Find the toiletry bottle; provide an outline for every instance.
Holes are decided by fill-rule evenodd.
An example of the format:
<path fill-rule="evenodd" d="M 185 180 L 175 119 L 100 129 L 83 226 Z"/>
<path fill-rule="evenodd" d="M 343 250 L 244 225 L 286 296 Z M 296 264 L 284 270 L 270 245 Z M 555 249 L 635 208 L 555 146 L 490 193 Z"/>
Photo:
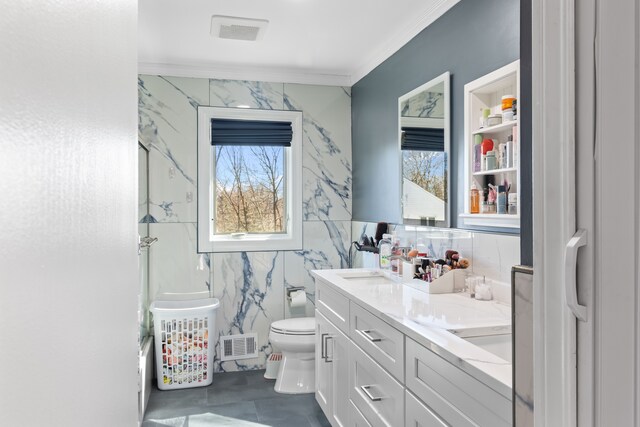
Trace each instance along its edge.
<path fill-rule="evenodd" d="M 500 214 L 506 214 L 507 212 L 507 198 L 506 189 L 504 185 L 499 185 L 498 187 L 497 202 L 497 213 Z"/>
<path fill-rule="evenodd" d="M 390 269 L 391 265 L 392 243 L 391 238 L 392 236 L 388 234 L 383 234 L 383 238 L 380 241 L 378 245 L 379 251 L 379 265 L 381 269 Z"/>
<path fill-rule="evenodd" d="M 483 139 L 481 134 L 476 134 L 474 137 L 473 157 L 474 161 L 473 166 L 473 172 L 480 172 L 482 169 L 481 163 L 482 159 L 482 143 Z"/>
<path fill-rule="evenodd" d="M 476 186 L 475 181 L 474 183 L 473 181 L 472 186 L 470 193 L 470 213 L 472 214 L 476 214 L 480 212 L 480 196 L 479 191 Z"/>
<path fill-rule="evenodd" d="M 492 150 L 488 151 L 487 151 L 485 155 L 485 159 L 486 163 L 485 170 L 491 170 L 496 169 L 496 161 L 495 152 Z"/>
<path fill-rule="evenodd" d="M 394 231 L 391 236 L 392 246 L 391 253 L 394 257 L 390 260 L 391 271 L 394 273 L 400 273 L 400 268 L 401 260 L 397 257 L 401 255 L 400 244 L 399 239 Z"/>
<path fill-rule="evenodd" d="M 517 193 L 510 192 L 508 195 L 508 214 L 514 215 L 517 214 Z"/>

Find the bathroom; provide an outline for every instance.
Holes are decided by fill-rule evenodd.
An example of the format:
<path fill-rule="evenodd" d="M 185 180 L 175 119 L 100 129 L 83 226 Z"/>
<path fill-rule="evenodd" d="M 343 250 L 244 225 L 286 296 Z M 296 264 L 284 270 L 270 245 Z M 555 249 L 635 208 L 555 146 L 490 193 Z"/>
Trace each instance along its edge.
<path fill-rule="evenodd" d="M 607 10 L 564 1 L 452 0 L 437 3 L 410 37 L 362 68 L 341 76 L 330 72 L 264 73 L 245 65 L 211 70 L 197 63 L 171 64 L 137 49 L 149 41 L 150 1 L 73 5 L 65 0 L 28 7 L 28 3 L 6 5 L 0 47 L 4 57 L 17 59 L 0 68 L 3 103 L 2 193 L 10 209 L 4 209 L 3 280 L 1 304 L 2 340 L 21 352 L 19 365 L 14 351 L 1 352 L 0 361 L 7 367 L 0 407 L 7 425 L 343 425 L 322 397 L 324 384 L 314 383 L 314 393 L 277 394 L 277 380 L 265 379 L 269 356 L 280 350 L 269 337 L 279 322 L 313 316 L 337 327 L 335 334 L 314 336 L 316 359 L 341 371 L 339 337 L 360 321 L 377 323 L 379 329 L 359 328 L 350 345 L 389 379 L 389 388 L 360 385 L 355 395 L 339 402 L 355 405 L 348 425 L 408 425 L 417 413 L 428 414 L 435 423 L 482 425 L 533 425 L 533 413 L 548 425 L 627 425 L 639 394 L 628 384 L 636 379 L 638 318 L 637 273 L 614 257 L 620 253 L 637 258 L 638 229 L 623 216 L 637 210 L 637 151 L 628 148 L 638 131 L 630 129 L 638 103 L 600 88 L 639 79 L 627 69 L 638 57 L 606 49 L 592 50 L 613 40 L 592 34 L 637 34 L 638 14 L 619 5 Z M 202 145 L 200 112 L 292 113 L 301 119 L 292 132 L 300 142 L 284 160 L 294 203 L 285 204 L 298 241 L 271 248 L 238 232 L 225 250 L 207 240 L 207 173 L 213 140 Z M 444 174 L 444 217 L 407 217 L 401 156 L 402 100 L 445 74 Z M 162 391 L 154 380 L 151 303 L 165 299 L 185 301 L 209 296 L 218 302 L 211 339 L 213 383 L 209 386 Z M 459 284 L 460 293 L 433 295 L 400 283 L 372 283 L 384 276 L 357 268 L 376 266 L 375 257 L 354 248 L 377 234 L 383 221 L 405 246 L 425 247 L 428 256 L 443 258 L 452 249 L 469 263 L 466 273 L 491 283 L 490 301 L 477 301 Z M 497 307 L 506 329 L 512 323 L 513 360 L 496 355 L 501 373 L 491 380 L 472 356 L 492 353 L 448 328 L 439 335 L 397 321 L 398 291 L 412 302 L 410 314 L 425 308 L 425 301 L 463 301 L 464 307 Z M 475 382 L 465 393 L 479 404 L 460 403 L 448 387 L 436 388 L 448 404 L 431 403 L 410 375 L 410 365 L 392 365 L 370 352 L 362 338 L 387 345 L 400 335 L 402 356 L 431 358 L 430 371 L 450 381 L 471 377 Z M 518 124 L 482 122 L 482 132 L 477 129 L 478 117 L 495 120 L 499 105 L 495 99 L 483 108 L 472 107 L 495 81 L 498 72 L 501 95 L 518 104 Z M 253 336 L 256 354 L 221 360 L 220 339 L 235 335 Z M 481 142 L 482 166 L 472 169 L 477 133 L 503 132 L 493 154 Z M 324 299 L 338 289 L 338 299 L 351 308 L 351 316 L 332 318 Z M 364 400 L 403 403 L 393 411 L 367 412 Z M 592 158 L 602 169 L 578 167 L 572 182 L 573 160 Z M 508 142 L 517 143 L 517 160 L 501 164 Z M 624 181 L 629 189 L 625 199 L 603 190 Z M 603 266 L 619 265 L 605 277 L 617 292 L 603 292 Z M 615 106 L 621 123 L 601 115 L 603 105 Z M 375 292 L 390 297 L 388 311 L 370 299 Z M 452 340 L 458 350 L 432 355 L 446 347 L 439 339 Z M 161 26 L 157 38 L 170 45 L 168 26 Z M 457 311 L 435 314 L 452 326 Z M 596 143 L 602 134 L 609 135 L 613 150 Z M 206 14 L 204 35 L 208 41 L 212 14 Z M 386 390 L 405 396 L 389 400 Z M 140 364 L 131 362 L 141 346 Z M 139 402 L 148 411 L 140 420 Z M 473 197 L 479 186 L 483 204 Z M 485 422 L 498 413 L 499 424 Z"/>
<path fill-rule="evenodd" d="M 465 226 L 458 214 L 464 210 L 463 102 L 459 99 L 466 83 L 519 59 L 519 26 L 512 25 L 475 46 L 467 44 L 475 28 L 462 29 L 456 24 L 474 16 L 478 21 L 517 22 L 519 14 L 518 1 L 461 2 L 452 7 L 413 40 L 353 86 L 166 76 L 142 65 L 139 78 L 139 143 L 148 149 L 148 212 L 142 209 L 139 215 L 150 236 L 159 239 L 148 249 L 150 302 L 161 295 L 210 295 L 221 302 L 216 315 L 216 336 L 213 367 L 215 388 L 215 373 L 265 369 L 268 356 L 275 350 L 269 338 L 270 324 L 284 318 L 314 316 L 315 285 L 311 270 L 348 268 L 364 266 L 360 255 L 351 244 L 366 235 L 374 237 L 377 221 L 386 221 L 411 244 L 419 237 L 437 257 L 444 257 L 445 249 L 455 249 L 471 261 L 470 273 L 495 282 L 495 292 L 507 306 L 510 302 L 511 266 L 520 265 L 520 228 Z M 198 160 L 204 158 L 198 144 L 198 114 L 207 106 L 214 107 L 301 111 L 303 115 L 302 200 L 302 248 L 294 250 L 246 250 L 231 252 L 212 252 L 202 246 L 202 237 L 198 235 L 199 217 L 204 217 L 197 202 L 207 195 L 199 192 Z M 398 98 L 446 71 L 450 73 L 448 156 L 451 160 L 449 179 L 451 196 L 442 228 L 405 226 L 397 191 L 401 174 L 398 159 Z M 220 337 L 256 333 L 257 357 L 220 360 Z M 305 306 L 291 308 L 287 298 L 291 288 L 301 288 L 306 294 Z M 459 61 L 448 61 L 442 52 L 462 49 Z M 374 121 L 373 105 L 384 109 L 384 117 Z M 497 45 L 481 56 L 471 55 L 485 45 Z M 145 25 L 144 6 L 141 10 L 141 22 Z M 408 67 L 392 66 L 398 60 Z M 158 420 L 151 412 L 146 419 Z M 437 61 L 427 61 L 428 57 L 441 58 Z M 429 41 L 438 33 L 438 42 Z"/>

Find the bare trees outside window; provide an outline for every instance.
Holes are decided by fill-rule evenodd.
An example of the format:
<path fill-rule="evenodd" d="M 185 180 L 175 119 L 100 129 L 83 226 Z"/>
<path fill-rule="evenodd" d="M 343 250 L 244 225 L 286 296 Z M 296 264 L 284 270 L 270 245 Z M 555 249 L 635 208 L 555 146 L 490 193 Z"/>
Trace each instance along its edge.
<path fill-rule="evenodd" d="M 445 201 L 447 200 L 447 181 L 446 183 L 447 176 L 445 172 L 445 153 L 433 151 L 420 151 L 406 150 L 402 152 L 403 154 L 403 178 L 413 182 L 426 191 L 434 195 L 439 199 Z"/>
<path fill-rule="evenodd" d="M 215 234 L 226 234 L 239 232 L 248 233 L 285 233 L 285 176 L 284 164 L 285 148 L 264 146 L 222 146 L 215 146 Z"/>

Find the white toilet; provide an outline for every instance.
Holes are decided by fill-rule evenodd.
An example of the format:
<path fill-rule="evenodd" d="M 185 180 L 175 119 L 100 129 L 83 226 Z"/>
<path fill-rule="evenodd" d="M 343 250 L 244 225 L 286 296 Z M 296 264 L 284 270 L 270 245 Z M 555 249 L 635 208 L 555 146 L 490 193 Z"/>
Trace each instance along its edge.
<path fill-rule="evenodd" d="M 282 359 L 278 372 L 274 390 L 279 393 L 293 394 L 310 393 L 315 392 L 315 318 L 311 317 L 293 318 L 276 321 L 271 324 L 269 338 L 272 345 L 282 352 Z"/>

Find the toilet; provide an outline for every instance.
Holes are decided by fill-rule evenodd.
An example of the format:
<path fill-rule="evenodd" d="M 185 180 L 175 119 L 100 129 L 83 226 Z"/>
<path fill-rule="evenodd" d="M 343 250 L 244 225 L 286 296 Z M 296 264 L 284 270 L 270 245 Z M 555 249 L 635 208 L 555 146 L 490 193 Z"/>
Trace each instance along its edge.
<path fill-rule="evenodd" d="M 272 345 L 282 352 L 282 360 L 280 364 L 274 389 L 277 393 L 294 394 L 311 393 L 315 391 L 315 328 L 316 324 L 314 316 L 303 318 L 293 318 L 276 321 L 271 324 L 269 338 Z"/>

